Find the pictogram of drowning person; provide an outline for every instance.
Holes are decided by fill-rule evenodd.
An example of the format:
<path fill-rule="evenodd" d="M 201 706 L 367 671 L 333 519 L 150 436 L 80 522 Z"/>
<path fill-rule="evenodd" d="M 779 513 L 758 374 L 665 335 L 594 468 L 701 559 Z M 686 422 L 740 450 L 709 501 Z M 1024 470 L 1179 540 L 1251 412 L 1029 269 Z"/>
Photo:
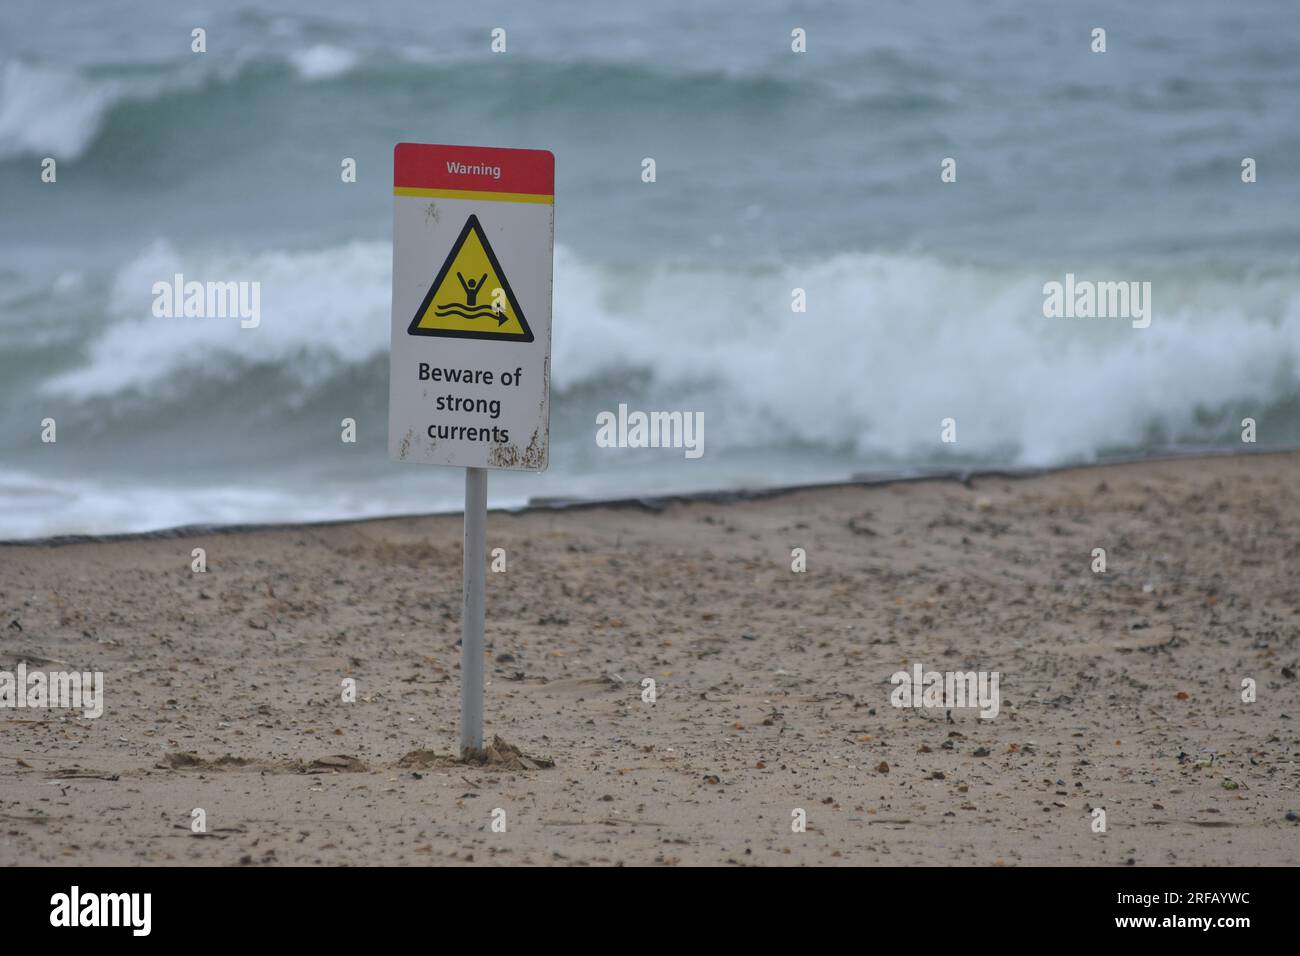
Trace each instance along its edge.
<path fill-rule="evenodd" d="M 499 327 L 507 321 L 508 316 L 500 306 L 477 303 L 478 297 L 483 290 L 487 277 L 486 273 L 477 279 L 466 280 L 461 272 L 457 271 L 456 276 L 464 291 L 466 302 L 462 303 L 454 301 L 436 305 L 435 315 L 443 317 L 453 315 L 470 320 L 487 317 L 495 318 Z"/>
<path fill-rule="evenodd" d="M 487 277 L 486 273 L 477 280 L 471 279 L 467 282 L 459 271 L 456 274 L 459 281 L 465 291 L 467 299 L 467 305 L 472 308 L 476 306 L 476 302 L 477 296 L 483 285 Z"/>

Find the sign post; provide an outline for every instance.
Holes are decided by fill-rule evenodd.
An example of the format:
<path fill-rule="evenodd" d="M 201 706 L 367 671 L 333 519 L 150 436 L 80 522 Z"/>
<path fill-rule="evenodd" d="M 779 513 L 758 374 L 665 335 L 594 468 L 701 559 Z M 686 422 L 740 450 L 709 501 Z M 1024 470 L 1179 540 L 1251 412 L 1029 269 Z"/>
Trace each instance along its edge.
<path fill-rule="evenodd" d="M 462 638 L 462 671 L 460 745 L 462 754 L 483 748 L 483 677 L 484 655 L 487 469 L 482 468 L 466 468 L 465 473 L 464 547 Z"/>
<path fill-rule="evenodd" d="M 541 472 L 548 464 L 550 356 L 554 220 L 554 156 L 548 151 L 400 143 L 394 151 L 394 222 L 389 424 L 389 452 L 396 461 L 466 468 L 465 487 L 460 746 L 462 755 L 483 748 L 483 719 L 487 468 Z"/>

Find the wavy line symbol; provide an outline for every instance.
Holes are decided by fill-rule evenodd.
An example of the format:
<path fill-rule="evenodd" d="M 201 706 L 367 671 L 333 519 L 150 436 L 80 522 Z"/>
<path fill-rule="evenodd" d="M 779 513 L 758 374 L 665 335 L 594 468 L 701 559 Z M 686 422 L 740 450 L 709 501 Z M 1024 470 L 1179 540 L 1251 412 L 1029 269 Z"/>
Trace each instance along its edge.
<path fill-rule="evenodd" d="M 472 308 L 459 302 L 451 302 L 437 305 L 435 309 L 435 315 L 441 317 L 453 315 L 469 320 L 488 317 L 495 317 L 499 326 L 503 325 L 508 318 L 503 311 L 499 311 L 490 306 L 480 306 Z"/>

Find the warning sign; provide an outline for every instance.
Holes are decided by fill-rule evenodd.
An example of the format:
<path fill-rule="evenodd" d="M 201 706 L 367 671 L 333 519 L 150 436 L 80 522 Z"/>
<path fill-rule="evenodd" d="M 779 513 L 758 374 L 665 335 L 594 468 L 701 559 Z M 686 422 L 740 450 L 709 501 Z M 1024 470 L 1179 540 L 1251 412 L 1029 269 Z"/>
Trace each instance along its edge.
<path fill-rule="evenodd" d="M 476 215 L 470 215 L 410 325 L 408 334 L 470 338 L 507 339 L 531 342 L 534 338 L 515 296 Z"/>
<path fill-rule="evenodd" d="M 394 224 L 389 426 L 389 454 L 398 461 L 476 468 L 544 470 L 548 460 L 550 355 L 554 219 L 554 156 L 548 151 L 401 143 L 394 152 Z"/>

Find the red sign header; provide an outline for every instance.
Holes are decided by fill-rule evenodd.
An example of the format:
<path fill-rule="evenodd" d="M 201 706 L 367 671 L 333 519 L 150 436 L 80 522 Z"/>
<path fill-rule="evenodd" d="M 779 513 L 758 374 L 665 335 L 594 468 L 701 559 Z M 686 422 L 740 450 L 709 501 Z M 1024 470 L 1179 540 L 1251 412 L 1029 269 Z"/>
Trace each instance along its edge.
<path fill-rule="evenodd" d="M 398 143 L 394 151 L 394 190 L 422 190 L 508 194 L 552 197 L 554 193 L 554 155 L 547 150 Z"/>

